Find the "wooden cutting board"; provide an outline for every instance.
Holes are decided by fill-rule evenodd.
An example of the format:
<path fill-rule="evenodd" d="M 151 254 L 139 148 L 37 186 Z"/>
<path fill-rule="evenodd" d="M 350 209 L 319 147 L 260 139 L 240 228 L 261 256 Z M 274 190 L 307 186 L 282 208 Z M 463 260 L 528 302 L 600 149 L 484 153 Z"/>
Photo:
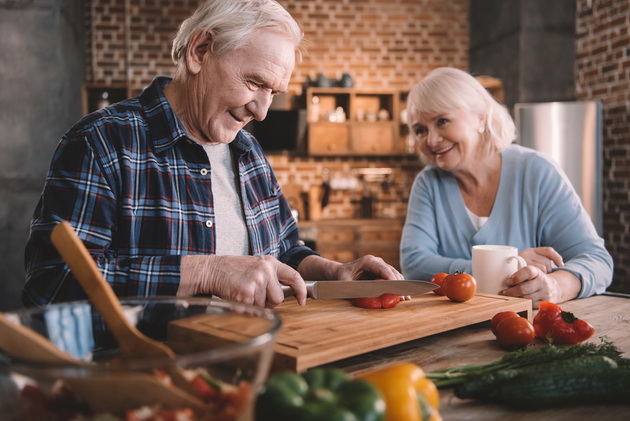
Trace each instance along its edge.
<path fill-rule="evenodd" d="M 288 370 L 300 372 L 312 367 L 324 364 L 465 326 L 489 320 L 498 312 L 512 310 L 532 320 L 532 300 L 487 294 L 478 294 L 469 301 L 462 303 L 451 302 L 448 298 L 430 293 L 417 296 L 411 300 L 402 302 L 392 309 L 363 309 L 355 307 L 347 300 L 308 300 L 306 306 L 300 307 L 295 300 L 287 300 L 275 309 L 284 323 L 277 338 L 273 371 Z"/>
<path fill-rule="evenodd" d="M 349 300 L 308 300 L 306 306 L 300 307 L 294 299 L 289 299 L 275 308 L 283 323 L 276 342 L 273 371 L 289 370 L 299 372 L 317 366 L 465 326 L 489 320 L 498 312 L 512 310 L 531 320 L 532 316 L 531 300 L 487 294 L 478 294 L 466 303 L 456 303 L 443 296 L 428 293 L 416 296 L 411 300 L 402 302 L 392 309 L 363 309 L 352 306 Z M 206 314 L 184 320 L 169 322 L 168 343 L 177 352 L 191 352 L 201 349 L 208 349 L 234 342 L 241 342 L 257 335 L 269 328 L 267 320 L 242 316 L 242 320 L 234 315 Z"/>

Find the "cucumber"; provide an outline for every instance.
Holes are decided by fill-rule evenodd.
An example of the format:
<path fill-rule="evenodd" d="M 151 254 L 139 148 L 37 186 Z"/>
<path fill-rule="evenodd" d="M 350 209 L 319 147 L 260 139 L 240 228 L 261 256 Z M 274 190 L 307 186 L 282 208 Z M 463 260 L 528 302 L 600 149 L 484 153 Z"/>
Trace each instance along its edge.
<path fill-rule="evenodd" d="M 495 398 L 499 401 L 512 407 L 522 409 L 536 409 L 595 404 L 630 404 L 630 370 L 608 368 L 603 370 L 582 372 L 574 371 L 549 375 L 536 375 L 532 373 L 527 373 L 516 377 L 511 381 L 502 384 Z"/>
<path fill-rule="evenodd" d="M 474 377 L 467 381 L 455 386 L 454 391 L 456 396 L 463 399 L 496 400 L 500 395 L 500 391 L 504 384 L 515 382 L 518 377 L 525 375 L 529 375 L 533 377 L 552 377 L 569 373 L 575 373 L 596 372 L 600 370 L 613 369 L 617 369 L 617 363 L 609 357 L 603 356 L 589 356 L 551 362 L 513 369 L 504 369 Z"/>

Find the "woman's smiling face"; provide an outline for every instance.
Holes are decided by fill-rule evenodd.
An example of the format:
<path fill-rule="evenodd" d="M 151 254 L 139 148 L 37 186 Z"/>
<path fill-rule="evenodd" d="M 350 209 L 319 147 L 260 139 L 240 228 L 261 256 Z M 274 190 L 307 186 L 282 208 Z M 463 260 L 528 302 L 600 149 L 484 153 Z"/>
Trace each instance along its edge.
<path fill-rule="evenodd" d="M 484 144 L 483 139 L 484 122 L 480 116 L 458 109 L 454 109 L 445 112 L 435 113 L 416 113 L 411 116 L 411 126 L 412 133 L 418 144 L 420 151 L 435 165 L 442 169 L 453 172 L 473 169 L 483 151 Z"/>

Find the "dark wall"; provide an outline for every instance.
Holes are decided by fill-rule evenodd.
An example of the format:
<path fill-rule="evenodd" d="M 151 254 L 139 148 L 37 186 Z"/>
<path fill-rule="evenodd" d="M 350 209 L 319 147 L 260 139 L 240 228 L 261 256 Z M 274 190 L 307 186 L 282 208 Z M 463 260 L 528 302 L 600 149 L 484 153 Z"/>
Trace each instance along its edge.
<path fill-rule="evenodd" d="M 576 5 L 574 0 L 470 0 L 470 72 L 490 75 L 502 79 L 505 89 L 505 103 L 511 109 L 514 104 L 520 102 L 539 102 L 576 100 L 574 75 L 575 53 L 575 23 Z"/>
<path fill-rule="evenodd" d="M 81 88 L 84 78 L 84 2 L 80 0 L 15 0 L 0 2 L 0 310 L 5 311 L 21 307 L 20 293 L 24 282 L 23 255 L 30 219 L 38 199 L 54 148 L 65 131 L 81 117 Z"/>

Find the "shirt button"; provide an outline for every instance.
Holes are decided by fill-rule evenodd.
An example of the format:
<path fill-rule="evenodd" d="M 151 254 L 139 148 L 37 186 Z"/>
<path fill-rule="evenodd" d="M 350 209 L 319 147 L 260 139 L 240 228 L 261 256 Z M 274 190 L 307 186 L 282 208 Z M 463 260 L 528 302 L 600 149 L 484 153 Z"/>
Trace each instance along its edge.
<path fill-rule="evenodd" d="M 205 225 L 209 228 L 211 228 L 213 226 L 213 222 L 211 220 L 207 220 L 205 223 Z"/>
<path fill-rule="evenodd" d="M 204 168 L 205 169 L 201 169 L 200 172 L 200 174 L 205 176 L 206 174 L 207 176 L 208 170 Z"/>

